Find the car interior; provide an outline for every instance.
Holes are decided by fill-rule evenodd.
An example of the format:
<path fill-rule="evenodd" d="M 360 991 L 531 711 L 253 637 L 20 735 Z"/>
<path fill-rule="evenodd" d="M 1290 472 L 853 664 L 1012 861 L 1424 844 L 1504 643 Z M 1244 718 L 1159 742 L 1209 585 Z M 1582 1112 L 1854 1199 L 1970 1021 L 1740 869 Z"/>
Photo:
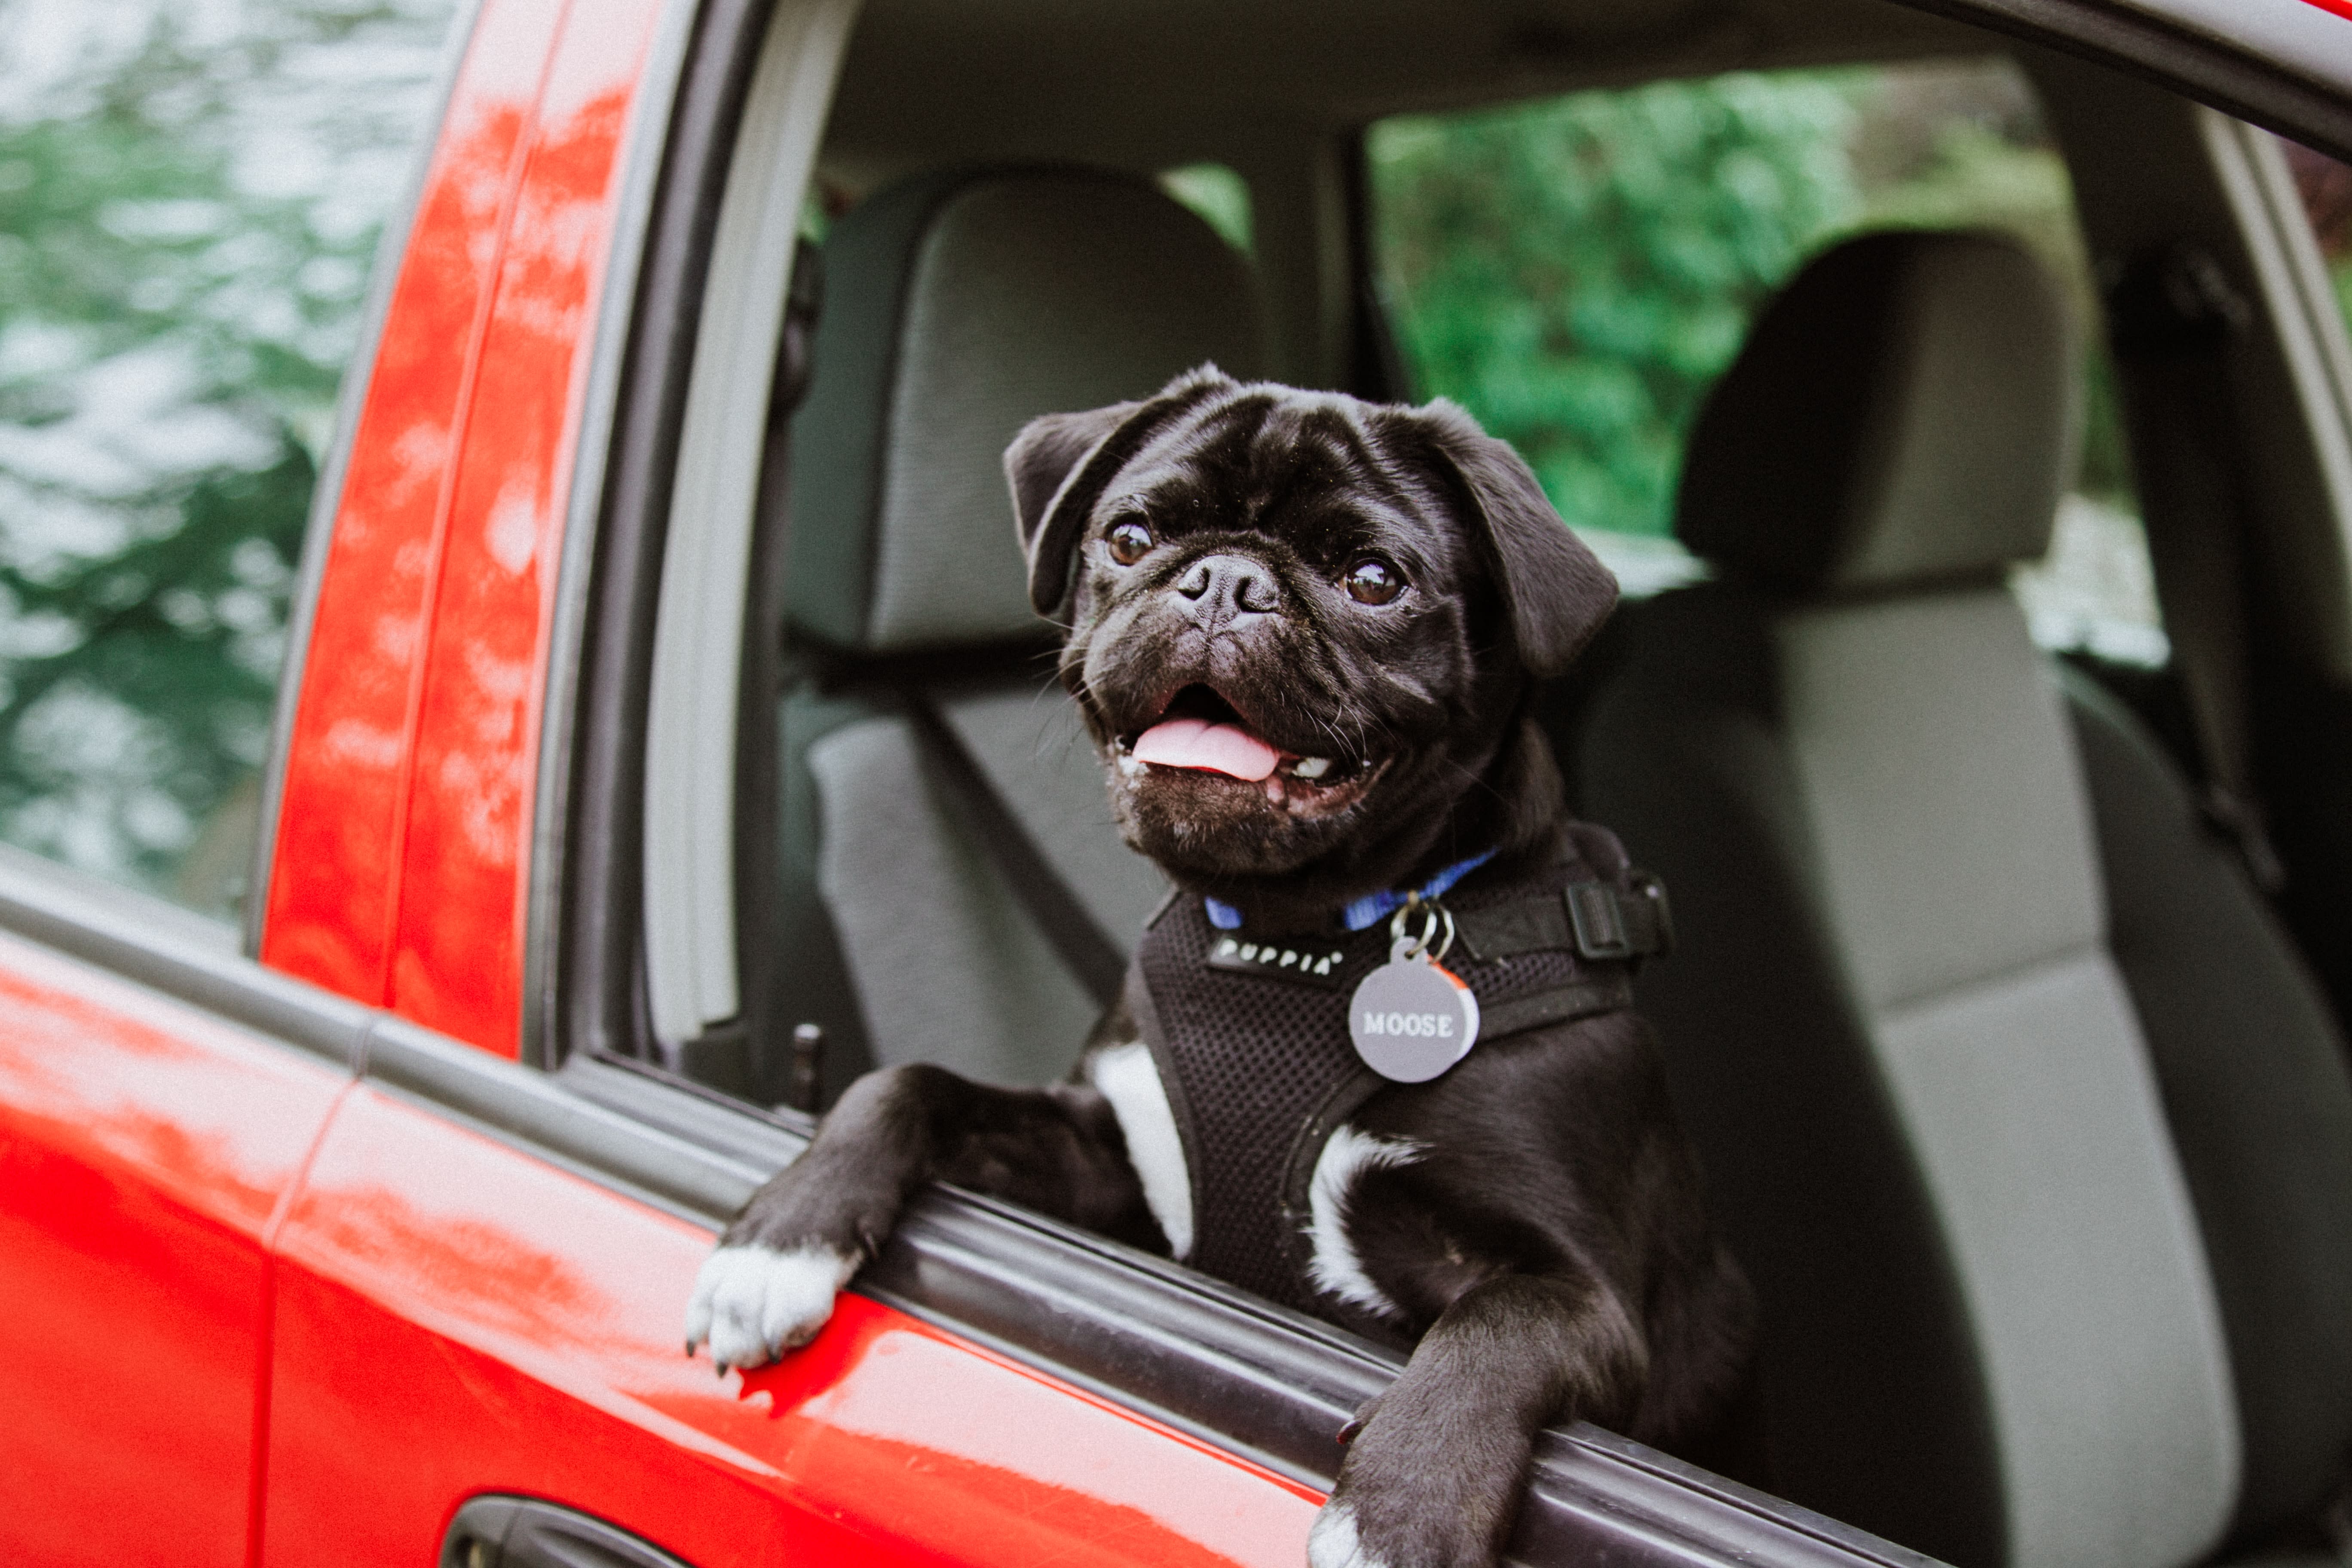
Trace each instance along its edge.
<path fill-rule="evenodd" d="M 1965 1568 L 2177 1568 L 2194 1563 L 2336 1559 L 2352 1445 L 2352 1083 L 2342 1011 L 2351 994 L 2352 357 L 2281 144 L 2148 84 L 1880 0 L 1643 0 L 1634 3 L 1098 5 L 872 0 L 847 36 L 786 295 L 779 373 L 729 615 L 664 598 L 657 648 L 715 645 L 745 686 L 719 732 L 731 836 L 718 860 L 648 847 L 643 1056 L 743 1100 L 816 1110 L 868 1067 L 929 1060 L 992 1082 L 1046 1082 L 1066 1070 L 1106 997 L 1089 943 L 1123 952 L 1168 889 L 1112 830 L 1098 762 L 1054 679 L 1051 632 L 1030 612 L 1000 456 L 1029 417 L 1142 395 L 1193 364 L 1385 398 L 1423 399 L 1382 245 L 1380 127 L 1731 73 L 1968 68 L 2028 97 L 2071 183 L 2070 262 L 1987 219 L 1832 232 L 1757 314 L 1671 457 L 1672 547 L 1615 556 L 1628 601 L 1541 711 L 1580 813 L 1613 828 L 1673 893 L 1679 949 L 1639 978 L 1721 1227 L 1759 1291 L 1766 1489 Z M 2155 660 L 2048 644 L 2018 596 L 2076 487 L 2086 440 L 2125 449 L 2162 631 Z M 692 946 L 695 921 L 732 922 L 736 943 Z"/>

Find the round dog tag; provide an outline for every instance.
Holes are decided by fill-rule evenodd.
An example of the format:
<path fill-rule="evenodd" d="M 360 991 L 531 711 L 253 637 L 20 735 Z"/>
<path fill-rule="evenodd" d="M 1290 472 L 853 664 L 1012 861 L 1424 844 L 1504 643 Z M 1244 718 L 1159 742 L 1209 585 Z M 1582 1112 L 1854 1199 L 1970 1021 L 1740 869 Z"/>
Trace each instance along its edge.
<path fill-rule="evenodd" d="M 1414 1084 L 1436 1078 L 1463 1058 L 1475 1042 L 1480 1018 L 1477 999 L 1467 985 L 1428 956 L 1424 945 L 1402 936 L 1392 942 L 1391 960 L 1370 973 L 1358 985 L 1349 1003 L 1349 1027 L 1355 1049 L 1368 1066 L 1390 1080 Z"/>

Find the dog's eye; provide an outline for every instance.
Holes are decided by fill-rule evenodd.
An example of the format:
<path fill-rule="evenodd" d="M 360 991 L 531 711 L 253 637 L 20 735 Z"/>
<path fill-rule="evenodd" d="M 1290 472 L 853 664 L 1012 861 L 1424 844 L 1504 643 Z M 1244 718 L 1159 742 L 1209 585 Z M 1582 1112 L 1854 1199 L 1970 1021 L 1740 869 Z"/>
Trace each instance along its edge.
<path fill-rule="evenodd" d="M 1134 564 L 1153 547 L 1155 541 L 1150 527 L 1139 520 L 1129 519 L 1114 525 L 1105 536 L 1112 560 L 1122 566 Z"/>
<path fill-rule="evenodd" d="M 1353 599 L 1368 605 L 1384 605 L 1394 599 L 1405 585 L 1402 574 L 1390 563 L 1378 557 L 1364 557 L 1349 568 L 1342 582 Z"/>

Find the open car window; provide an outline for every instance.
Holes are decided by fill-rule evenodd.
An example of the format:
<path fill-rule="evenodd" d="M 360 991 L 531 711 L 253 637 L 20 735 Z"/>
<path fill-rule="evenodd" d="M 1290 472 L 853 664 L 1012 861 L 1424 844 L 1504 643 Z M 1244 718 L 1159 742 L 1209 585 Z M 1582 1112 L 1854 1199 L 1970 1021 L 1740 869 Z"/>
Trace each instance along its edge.
<path fill-rule="evenodd" d="M 2347 323 L 2352 323 L 2352 166 L 2293 142 L 2281 143 L 2329 276 L 2333 290 Z"/>
<path fill-rule="evenodd" d="M 773 542 L 822 537 L 823 521 L 786 499 L 812 442 L 803 408 L 776 398 L 793 361 L 783 318 L 795 302 L 835 313 L 856 278 L 824 249 L 791 259 L 793 239 L 827 240 L 866 203 L 972 161 L 1053 159 L 1103 165 L 1173 195 L 1254 266 L 1268 306 L 1266 374 L 1309 384 L 1371 386 L 1351 291 L 1366 272 L 1378 281 L 1406 376 L 1395 393 L 1453 396 L 1525 450 L 1572 522 L 1588 529 L 1636 591 L 1685 581 L 1696 568 L 1666 541 L 1679 447 L 1697 406 L 1765 298 L 1816 249 L 1865 226 L 1991 225 L 2020 234 L 2063 281 L 2089 326 L 2099 310 L 2063 166 L 2019 70 L 1977 58 L 1681 79 L 1376 122 L 1362 142 L 1370 266 L 1331 276 L 1344 235 L 1300 235 L 1302 211 L 1345 213 L 1351 192 L 1301 177 L 1348 169 L 1357 123 L 1291 129 L 1293 146 L 1238 148 L 1120 121 L 1124 142 L 1079 114 L 1053 130 L 973 120 L 968 141 L 940 130 L 971 105 L 945 91 L 918 102 L 890 68 L 892 35 L 878 24 L 848 38 L 833 119 L 759 121 L 767 156 L 762 271 L 731 277 L 726 213 L 701 318 L 737 377 L 718 397 L 738 439 L 698 433 L 690 407 L 662 574 L 661 634 L 700 647 L 696 722 L 724 725 L 728 746 L 689 725 L 690 752 L 645 758 L 648 844 L 629 846 L 647 889 L 674 875 L 686 901 L 646 902 L 638 935 L 649 955 L 690 930 L 721 942 L 616 968 L 627 1026 L 585 1038 L 763 1108 L 798 1098 L 795 1026 L 821 1027 L 824 1090 L 908 1046 L 867 1005 L 873 974 L 834 900 L 900 879 L 917 903 L 958 904 L 920 882 L 915 834 L 845 871 L 826 868 L 827 835 L 877 794 L 861 780 L 926 791 L 919 755 L 893 740 L 906 688 L 998 680 L 1012 669 L 950 643 L 894 649 L 852 671 L 834 648 L 794 647 L 782 607 L 792 576 Z M 2081 463 L 2052 558 L 2019 583 L 2043 645 L 2154 667 L 2167 658 L 2107 367 L 2093 348 Z M 980 1215 L 1049 1242 L 973 1289 L 961 1311 L 988 1293 L 989 1331 L 1031 1345 L 1021 1273 L 1070 1246 L 1137 1290 L 1135 1304 L 1214 1303 L 1194 1324 L 1213 1342 L 1246 1303 L 1182 1276 L 986 1203 Z M 950 713 L 975 752 L 1018 728 L 1033 749 L 1055 695 L 1033 646 L 1019 701 Z M 868 1286 L 933 1310 L 928 1250 L 875 1273 Z M 912 962 L 889 972 L 898 1000 L 951 994 L 950 968 Z M 1031 1037 L 1038 1062 L 1076 1056 L 1081 1029 L 1066 1006 Z M 698 1142 L 741 1136 L 708 1100 L 664 1124 Z M 1008 937 L 996 976 L 1055 962 L 1048 946 Z M 1000 933 L 1023 918 L 1001 888 L 971 905 Z M 682 548 L 732 565 L 728 578 L 676 577 Z M 1009 521 L 998 497 L 970 518 L 1012 554 Z M 727 483 L 689 493 L 682 470 L 698 460 Z M 923 1247 L 964 1246 L 971 1233 L 916 1228 Z M 729 584 L 726 632 L 713 636 L 712 583 Z M 961 863 L 986 887 L 989 856 L 968 845 Z M 831 739 L 833 751 L 796 777 L 797 759 Z M 751 331 L 716 300 L 763 312 Z M 1231 1432 L 1216 1411 L 1193 1412 L 1203 1430 Z M 818 770 L 839 763 L 829 796 Z"/>
<path fill-rule="evenodd" d="M 1527 455 L 1554 502 L 1638 596 L 1695 578 L 1703 570 L 1673 539 L 1675 491 L 1684 444 L 1711 384 L 1731 362 L 1762 303 L 1811 257 L 1853 234 L 1885 227 L 1995 228 L 2021 239 L 2059 281 L 2085 325 L 2081 458 L 2046 560 L 2015 578 L 2038 642 L 2135 666 L 2160 666 L 2168 656 L 2099 313 L 2066 170 L 2023 73 L 2002 58 L 1981 58 L 1728 76 L 1589 92 L 1465 113 L 1399 117 L 1372 125 L 1366 140 L 1375 279 L 1416 395 L 1451 396 Z"/>

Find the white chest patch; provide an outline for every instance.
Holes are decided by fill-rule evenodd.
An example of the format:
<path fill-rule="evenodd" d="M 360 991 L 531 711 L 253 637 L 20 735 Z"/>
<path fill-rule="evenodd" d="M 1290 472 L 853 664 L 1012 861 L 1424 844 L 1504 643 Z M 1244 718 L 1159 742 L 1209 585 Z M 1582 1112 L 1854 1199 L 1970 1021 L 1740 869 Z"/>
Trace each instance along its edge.
<path fill-rule="evenodd" d="M 1386 1140 L 1344 1125 L 1334 1131 L 1319 1153 L 1309 1187 L 1311 1258 L 1310 1272 L 1318 1289 L 1383 1317 L 1402 1318 L 1402 1312 L 1368 1276 L 1348 1230 L 1353 1185 L 1366 1171 L 1407 1164 L 1425 1153 L 1424 1146 L 1408 1140 Z"/>
<path fill-rule="evenodd" d="M 1181 1139 L 1164 1088 L 1147 1046 L 1139 1041 L 1106 1048 L 1092 1057 L 1089 1080 L 1109 1103 L 1119 1124 L 1130 1162 L 1138 1171 L 1146 1203 L 1171 1245 L 1172 1256 L 1181 1261 L 1190 1256 L 1193 1242 L 1193 1218 L 1189 1173 Z"/>

